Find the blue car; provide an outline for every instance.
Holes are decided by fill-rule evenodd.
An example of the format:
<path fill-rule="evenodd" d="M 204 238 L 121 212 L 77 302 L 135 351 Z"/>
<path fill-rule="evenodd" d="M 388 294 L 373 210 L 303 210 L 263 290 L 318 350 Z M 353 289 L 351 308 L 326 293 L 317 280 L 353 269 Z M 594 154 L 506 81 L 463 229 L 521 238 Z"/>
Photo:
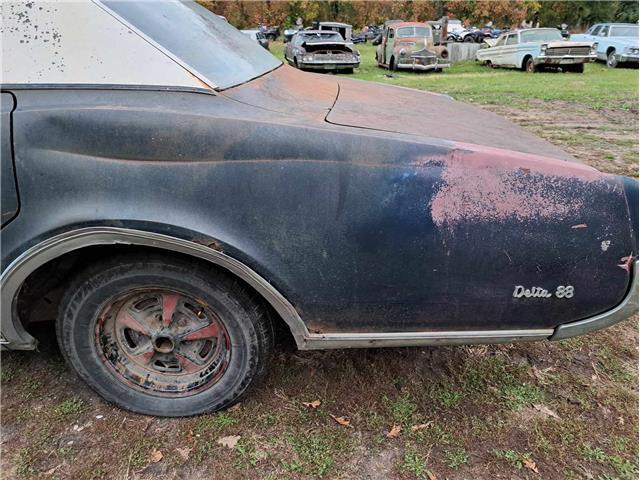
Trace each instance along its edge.
<path fill-rule="evenodd" d="M 611 68 L 615 68 L 622 63 L 633 63 L 638 64 L 639 58 L 639 50 L 638 41 L 639 29 L 638 24 L 612 23 L 606 24 L 597 24 L 592 26 L 586 33 L 582 34 L 571 35 L 571 40 L 580 41 L 588 41 L 597 43 L 597 56 L 598 60 L 606 61 L 607 66 Z"/>

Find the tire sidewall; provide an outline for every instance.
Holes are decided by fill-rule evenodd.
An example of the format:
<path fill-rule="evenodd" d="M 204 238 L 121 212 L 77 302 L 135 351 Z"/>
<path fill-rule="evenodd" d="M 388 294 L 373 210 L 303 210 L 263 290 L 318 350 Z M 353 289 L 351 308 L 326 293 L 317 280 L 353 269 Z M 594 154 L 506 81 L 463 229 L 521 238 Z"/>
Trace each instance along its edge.
<path fill-rule="evenodd" d="M 249 311 L 223 288 L 193 273 L 186 278 L 184 270 L 167 265 L 147 264 L 143 266 L 125 266 L 115 267 L 97 274 L 72 291 L 58 321 L 58 337 L 61 349 L 69 362 L 83 380 L 107 400 L 132 411 L 149 415 L 178 416 L 192 415 L 223 408 L 231 404 L 244 394 L 256 373 L 260 356 L 259 339 Z M 214 310 L 227 330 L 231 346 L 230 360 L 224 375 L 213 385 L 190 396 L 182 397 L 171 397 L 154 395 L 125 384 L 115 371 L 107 365 L 97 344 L 95 332 L 98 314 L 114 297 L 134 288 L 169 288 L 203 300 Z"/>

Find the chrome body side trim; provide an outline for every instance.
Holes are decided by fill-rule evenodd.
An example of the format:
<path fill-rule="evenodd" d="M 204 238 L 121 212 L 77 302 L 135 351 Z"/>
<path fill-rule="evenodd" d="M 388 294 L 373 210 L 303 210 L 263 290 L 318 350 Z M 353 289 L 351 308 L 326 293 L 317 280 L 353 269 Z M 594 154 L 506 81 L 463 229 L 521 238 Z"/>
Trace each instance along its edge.
<path fill-rule="evenodd" d="M 2 334 L 8 341 L 12 349 L 34 349 L 36 344 L 35 339 L 25 331 L 18 318 L 15 309 L 15 299 L 25 279 L 40 266 L 66 253 L 88 246 L 122 244 L 149 246 L 186 254 L 209 261 L 226 269 L 251 285 L 278 313 L 287 324 L 299 348 L 304 348 L 304 338 L 310 334 L 295 309 L 270 283 L 244 264 L 223 253 L 202 245 L 187 240 L 150 232 L 113 227 L 88 227 L 60 234 L 46 240 L 32 247 L 23 253 L 6 268 L 0 279 L 2 300 L 0 322 Z"/>
<path fill-rule="evenodd" d="M 379 333 L 332 333 L 320 334 L 310 333 L 295 309 L 270 283 L 244 264 L 221 252 L 191 241 L 152 232 L 113 227 L 88 227 L 57 235 L 30 248 L 13 261 L 4 271 L 0 279 L 2 300 L 0 322 L 3 348 L 18 349 L 35 349 L 36 340 L 23 329 L 16 312 L 15 300 L 25 279 L 40 266 L 66 253 L 89 246 L 118 244 L 148 246 L 186 254 L 211 262 L 226 269 L 251 285 L 278 313 L 289 327 L 299 350 L 344 348 L 362 348 L 505 343 L 550 339 L 559 340 L 601 329 L 623 320 L 636 313 L 638 309 L 638 260 L 634 264 L 632 285 L 624 300 L 616 307 L 604 313 L 579 321 L 561 325 L 555 329 L 460 331 L 401 332 Z"/>
<path fill-rule="evenodd" d="M 323 334 L 311 334 L 305 341 L 305 349 L 363 348 L 396 347 L 427 346 L 434 345 L 462 345 L 496 343 L 505 343 L 542 340 L 547 339 L 553 332 L 552 328 L 535 330 L 472 331 L 452 331 L 379 333 Z"/>
<path fill-rule="evenodd" d="M 554 333 L 549 340 L 561 340 L 588 333 L 605 328 L 624 320 L 638 313 L 639 297 L 639 290 L 638 271 L 640 266 L 640 262 L 636 260 L 632 268 L 632 280 L 630 288 L 622 302 L 616 307 L 601 314 L 582 320 L 561 325 L 556 328 Z"/>

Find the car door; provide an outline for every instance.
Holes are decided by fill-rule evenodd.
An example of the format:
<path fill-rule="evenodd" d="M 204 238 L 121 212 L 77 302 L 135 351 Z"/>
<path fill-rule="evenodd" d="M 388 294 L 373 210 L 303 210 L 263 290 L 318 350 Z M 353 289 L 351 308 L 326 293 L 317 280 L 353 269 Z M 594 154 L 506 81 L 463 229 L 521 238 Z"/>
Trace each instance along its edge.
<path fill-rule="evenodd" d="M 391 57 L 393 54 L 394 41 L 395 33 L 394 29 L 389 27 L 387 30 L 387 34 L 385 39 L 384 54 L 384 63 L 388 65 Z"/>
<path fill-rule="evenodd" d="M 492 64 L 500 66 L 503 65 L 502 60 L 503 56 L 503 52 L 507 35 L 502 35 L 498 40 L 493 48 L 489 58 Z"/>
<path fill-rule="evenodd" d="M 506 66 L 513 67 L 517 66 L 518 40 L 518 36 L 517 32 L 512 34 L 509 34 L 506 38 L 504 47 L 502 47 L 502 52 L 501 65 Z"/>
<path fill-rule="evenodd" d="M 15 177 L 13 157 L 12 134 L 11 130 L 12 126 L 11 118 L 13 110 L 15 109 L 15 101 L 13 95 L 7 92 L 2 92 L 0 95 L 1 100 L 0 121 L 1 134 L 0 137 L 0 167 L 1 223 L 4 226 L 17 215 L 19 204 L 17 187 Z"/>
<path fill-rule="evenodd" d="M 594 41 L 598 43 L 597 52 L 598 59 L 603 60 L 607 60 L 607 51 L 612 43 L 608 39 L 610 29 L 610 25 L 603 25 L 594 36 Z"/>

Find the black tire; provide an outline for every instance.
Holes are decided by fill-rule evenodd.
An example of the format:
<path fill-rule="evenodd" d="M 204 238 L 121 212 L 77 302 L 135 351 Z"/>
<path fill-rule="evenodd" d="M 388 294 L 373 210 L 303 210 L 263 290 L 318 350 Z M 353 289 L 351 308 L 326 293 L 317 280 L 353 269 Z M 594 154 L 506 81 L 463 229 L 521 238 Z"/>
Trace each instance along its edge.
<path fill-rule="evenodd" d="M 468 35 L 464 38 L 463 42 L 468 43 L 474 43 L 475 41 L 474 37 L 472 35 Z"/>
<path fill-rule="evenodd" d="M 538 69 L 534 62 L 533 58 L 529 57 L 525 60 L 524 65 L 524 70 L 529 73 L 535 73 L 539 70 Z"/>
<path fill-rule="evenodd" d="M 392 56 L 389 62 L 389 70 L 392 71 L 397 71 L 397 67 L 395 63 L 395 58 Z"/>
<path fill-rule="evenodd" d="M 141 258 L 125 256 L 93 266 L 77 276 L 67 290 L 62 300 L 56 326 L 59 345 L 67 362 L 86 383 L 106 400 L 128 410 L 148 415 L 167 416 L 190 416 L 223 409 L 235 403 L 266 376 L 273 349 L 274 334 L 272 324 L 259 301 L 231 276 L 212 268 L 189 261 L 154 256 Z M 141 367 L 138 361 L 143 355 L 132 355 L 124 350 L 135 349 L 140 345 L 125 345 L 126 327 L 110 332 L 101 329 L 108 324 L 117 324 L 119 318 L 139 318 L 138 303 L 126 310 L 124 301 L 115 307 L 127 295 L 134 295 L 132 302 L 142 295 L 155 291 L 171 293 L 160 293 L 160 315 L 156 306 L 155 317 L 146 317 L 138 326 L 154 321 L 161 331 L 190 327 L 189 318 L 195 319 L 197 325 L 189 333 L 176 336 L 172 352 L 160 349 L 160 334 L 153 337 L 134 332 L 151 351 L 144 354 L 147 367 Z M 188 354 L 178 348 L 195 346 L 195 359 L 199 361 L 202 352 L 197 341 L 209 345 L 207 354 L 218 363 L 203 363 L 201 367 L 184 359 L 194 357 L 192 350 Z M 165 324 L 165 300 L 171 295 L 184 300 L 173 302 L 169 322 Z M 193 368 L 188 370 L 179 364 L 170 372 L 164 358 L 173 354 L 176 364 L 183 362 Z M 202 333 L 208 330 L 216 332 L 215 342 Z M 148 376 L 131 374 L 135 372 L 150 372 Z"/>
<path fill-rule="evenodd" d="M 574 65 L 568 66 L 566 70 L 567 72 L 576 73 L 584 73 L 584 64 L 576 64 Z"/>
<path fill-rule="evenodd" d="M 617 68 L 619 63 L 615 56 L 616 51 L 612 49 L 608 52 L 607 53 L 607 58 L 606 63 L 608 68 Z"/>

